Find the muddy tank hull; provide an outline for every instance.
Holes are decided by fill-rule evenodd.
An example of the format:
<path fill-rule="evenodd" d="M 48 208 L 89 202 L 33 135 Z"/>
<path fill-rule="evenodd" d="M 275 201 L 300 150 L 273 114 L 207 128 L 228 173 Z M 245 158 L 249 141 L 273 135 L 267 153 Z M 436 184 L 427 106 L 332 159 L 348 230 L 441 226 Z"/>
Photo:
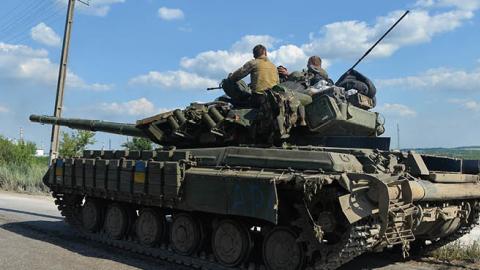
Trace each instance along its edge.
<path fill-rule="evenodd" d="M 221 147 L 200 149 L 140 152 L 132 151 L 87 151 L 82 158 L 56 159 L 44 178 L 66 220 L 87 238 L 162 258 L 207 269 L 228 269 L 248 267 L 275 269 L 334 269 L 363 253 L 395 246 L 400 247 L 406 257 L 413 246 L 425 250 L 436 248 L 465 234 L 478 222 L 480 194 L 478 162 L 426 156 L 416 154 L 372 150 L 310 147 L 272 148 L 240 147 Z M 443 172 L 438 171 L 439 166 L 446 168 Z"/>

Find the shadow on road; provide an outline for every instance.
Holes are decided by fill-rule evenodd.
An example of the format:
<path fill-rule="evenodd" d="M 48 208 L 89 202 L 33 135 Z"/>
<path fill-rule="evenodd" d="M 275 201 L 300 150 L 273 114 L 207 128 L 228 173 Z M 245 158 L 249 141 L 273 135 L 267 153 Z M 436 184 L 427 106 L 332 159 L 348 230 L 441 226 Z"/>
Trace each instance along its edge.
<path fill-rule="evenodd" d="M 18 210 L 14 209 L 0 208 L 0 211 L 10 212 L 15 213 L 24 214 L 28 215 L 41 217 L 53 219 L 63 220 L 63 217 L 56 216 L 50 215 L 41 214 L 33 212 Z"/>
<path fill-rule="evenodd" d="M 169 263 L 141 255 L 128 252 L 123 250 L 93 242 L 88 241 L 77 235 L 75 231 L 62 221 L 27 221 L 23 222 L 14 222 L 1 225 L 0 228 L 13 233 L 32 239 L 45 242 L 65 249 L 83 256 L 96 258 L 110 260 L 137 268 L 144 269 L 165 269 L 190 269 L 176 265 L 174 267 Z"/>
<path fill-rule="evenodd" d="M 381 254 L 375 253 L 368 253 L 370 254 L 365 254 L 342 266 L 339 270 L 362 270 L 377 269 L 381 269 L 388 266 L 398 262 L 402 262 L 401 256 L 397 256 L 392 254 L 388 254 L 382 253 Z"/>
<path fill-rule="evenodd" d="M 0 226 L 1 229 L 32 239 L 45 242 L 65 249 L 83 256 L 114 261 L 123 264 L 142 269 L 178 269 L 185 270 L 192 269 L 186 267 L 173 264 L 153 258 L 133 253 L 120 249 L 104 245 L 86 240 L 77 235 L 75 231 L 62 221 L 25 221 L 23 222 L 17 222 L 7 223 Z M 415 265 L 415 263 L 406 265 L 401 263 L 403 260 L 400 255 L 385 252 L 383 253 L 375 253 L 363 255 L 343 266 L 338 270 L 354 270 L 387 269 L 391 270 L 410 269 L 453 269 L 448 266 L 437 265 L 436 267 L 431 266 L 427 268 L 425 266 Z"/>

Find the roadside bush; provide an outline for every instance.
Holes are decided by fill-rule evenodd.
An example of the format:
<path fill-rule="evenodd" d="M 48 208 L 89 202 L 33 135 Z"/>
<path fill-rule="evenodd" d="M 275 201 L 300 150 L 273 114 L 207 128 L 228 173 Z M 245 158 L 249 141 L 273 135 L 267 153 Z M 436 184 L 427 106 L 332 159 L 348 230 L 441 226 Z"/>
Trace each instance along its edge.
<path fill-rule="evenodd" d="M 21 164 L 30 165 L 34 160 L 34 156 L 36 148 L 35 144 L 31 142 L 20 142 L 16 144 L 0 136 L 0 164 Z"/>
<path fill-rule="evenodd" d="M 36 147 L 34 143 L 28 142 L 24 142 L 14 143 L 0 136 L 0 189 L 11 191 L 34 193 L 43 192 L 48 192 L 47 187 L 42 182 L 42 178 L 48 168 L 48 158 L 43 157 L 39 158 L 35 157 L 34 155 Z"/>
<path fill-rule="evenodd" d="M 48 193 L 48 188 L 43 184 L 42 179 L 47 170 L 48 169 L 46 165 L 34 164 L 30 166 L 20 166 L 12 164 L 7 165 L 5 164 L 0 164 L 0 188 L 4 190 L 11 191 L 19 192 L 36 193 Z"/>

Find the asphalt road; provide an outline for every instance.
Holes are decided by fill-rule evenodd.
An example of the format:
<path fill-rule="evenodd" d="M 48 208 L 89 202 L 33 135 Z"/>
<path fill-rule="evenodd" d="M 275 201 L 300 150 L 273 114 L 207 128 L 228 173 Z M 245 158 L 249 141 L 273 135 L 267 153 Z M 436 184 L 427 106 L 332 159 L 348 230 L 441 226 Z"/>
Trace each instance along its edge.
<path fill-rule="evenodd" d="M 64 223 L 51 198 L 44 196 L 35 196 L 12 193 L 0 192 L 0 270 L 11 270 L 36 269 L 40 270 L 71 269 L 102 269 L 106 270 L 155 269 L 168 270 L 173 269 L 188 270 L 189 268 L 127 252 L 120 249 L 103 246 L 99 244 L 89 242 L 76 236 L 74 232 Z M 394 270 L 407 269 L 429 270 L 436 269 L 456 269 L 452 266 L 417 262 L 413 261 L 405 262 L 398 262 L 398 259 L 385 254 L 371 254 L 358 258 L 347 265 L 341 270 L 360 269 Z"/>

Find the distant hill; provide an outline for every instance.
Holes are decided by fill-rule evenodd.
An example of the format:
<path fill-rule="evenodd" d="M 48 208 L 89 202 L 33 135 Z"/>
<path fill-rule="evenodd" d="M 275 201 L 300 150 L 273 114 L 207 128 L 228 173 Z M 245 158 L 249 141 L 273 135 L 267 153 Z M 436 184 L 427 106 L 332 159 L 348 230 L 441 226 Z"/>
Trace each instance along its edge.
<path fill-rule="evenodd" d="M 480 159 L 480 146 L 461 146 L 463 147 L 447 148 L 425 148 L 407 149 L 403 149 L 407 151 L 411 150 L 420 153 L 445 156 L 461 158 L 468 159 Z"/>

